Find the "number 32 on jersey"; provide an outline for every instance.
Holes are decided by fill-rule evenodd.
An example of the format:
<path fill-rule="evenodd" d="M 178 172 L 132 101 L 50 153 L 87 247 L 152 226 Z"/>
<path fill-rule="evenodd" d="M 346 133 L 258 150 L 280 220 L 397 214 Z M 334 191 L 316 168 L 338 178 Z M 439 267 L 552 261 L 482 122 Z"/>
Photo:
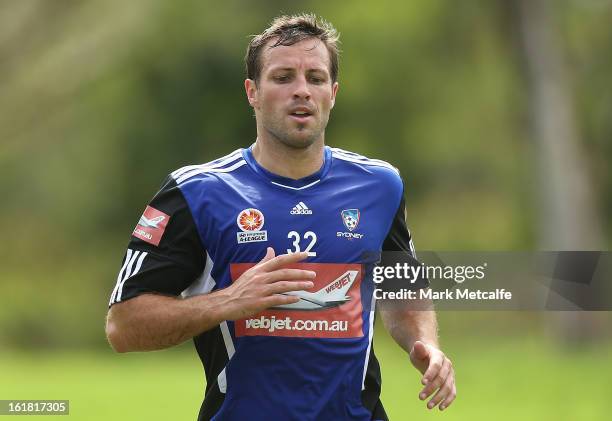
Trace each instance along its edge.
<path fill-rule="evenodd" d="M 305 232 L 302 236 L 296 231 L 290 231 L 286 237 L 292 240 L 292 248 L 288 248 L 287 251 L 288 254 L 295 253 L 302 251 L 300 243 L 302 242 L 302 237 L 307 246 L 303 251 L 308 252 L 309 257 L 316 257 L 316 251 L 311 251 L 316 243 L 317 237 L 314 232 L 310 231 Z"/>

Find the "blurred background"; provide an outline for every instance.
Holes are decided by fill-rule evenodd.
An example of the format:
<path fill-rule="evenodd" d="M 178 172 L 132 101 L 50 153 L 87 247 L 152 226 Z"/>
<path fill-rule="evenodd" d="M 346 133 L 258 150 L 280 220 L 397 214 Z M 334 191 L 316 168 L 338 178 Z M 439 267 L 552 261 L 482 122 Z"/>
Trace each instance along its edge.
<path fill-rule="evenodd" d="M 159 353 L 113 355 L 103 335 L 107 304 L 131 231 L 146 205 L 168 172 L 187 164 L 206 162 L 255 141 L 255 122 L 243 91 L 243 57 L 250 34 L 259 33 L 280 13 L 315 12 L 333 23 L 341 33 L 342 49 L 338 97 L 326 135 L 327 144 L 389 161 L 399 168 L 406 183 L 409 224 L 418 250 L 609 250 L 612 236 L 612 142 L 612 0 L 440 0 L 327 2 L 323 1 L 282 2 L 133 0 L 129 1 L 11 0 L 0 2 L 0 214 L 1 249 L 0 290 L 0 399 L 70 399 L 73 419 L 195 419 L 203 393 L 203 372 L 191 343 Z M 383 368 L 383 401 L 392 419 L 605 420 L 612 383 L 611 317 L 609 313 L 440 312 L 441 347 L 455 361 L 459 398 L 447 412 L 429 412 L 418 398 L 419 378 L 403 352 L 378 328 L 374 345 Z"/>

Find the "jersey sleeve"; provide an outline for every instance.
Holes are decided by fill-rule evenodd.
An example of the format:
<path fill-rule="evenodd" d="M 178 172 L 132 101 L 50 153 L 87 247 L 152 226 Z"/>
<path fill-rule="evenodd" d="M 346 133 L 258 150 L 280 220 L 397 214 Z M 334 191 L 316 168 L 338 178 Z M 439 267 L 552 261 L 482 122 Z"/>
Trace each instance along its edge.
<path fill-rule="evenodd" d="M 384 265 L 392 265 L 399 262 L 406 263 L 412 266 L 419 266 L 420 263 L 417 258 L 411 234 L 407 226 L 406 221 L 404 192 L 402 191 L 401 199 L 393 219 L 391 226 L 382 246 L 383 257 L 382 261 Z M 421 277 L 412 285 L 412 289 L 420 289 L 429 286 L 428 278 Z"/>
<path fill-rule="evenodd" d="M 392 222 L 390 229 L 383 243 L 382 251 L 406 252 L 416 259 L 416 255 L 410 231 L 408 230 L 405 218 L 405 202 L 403 194 L 402 195 L 401 200 Z"/>
<path fill-rule="evenodd" d="M 203 271 L 206 263 L 205 254 L 194 220 L 187 202 L 173 178 L 169 176 L 165 181 L 160 190 L 151 201 L 140 218 L 133 232 L 118 275 L 115 287 L 110 298 L 109 306 L 148 293 L 177 296 L 191 284 Z"/>

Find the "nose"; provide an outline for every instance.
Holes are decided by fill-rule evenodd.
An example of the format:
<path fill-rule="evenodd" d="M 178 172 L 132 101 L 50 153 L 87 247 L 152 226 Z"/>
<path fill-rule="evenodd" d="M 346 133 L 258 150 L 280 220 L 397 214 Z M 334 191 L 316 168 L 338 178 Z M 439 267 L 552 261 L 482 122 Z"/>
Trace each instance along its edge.
<path fill-rule="evenodd" d="M 309 100 L 311 95 L 310 93 L 307 81 L 305 77 L 298 77 L 295 82 L 295 86 L 293 95 L 294 99 L 302 99 Z"/>

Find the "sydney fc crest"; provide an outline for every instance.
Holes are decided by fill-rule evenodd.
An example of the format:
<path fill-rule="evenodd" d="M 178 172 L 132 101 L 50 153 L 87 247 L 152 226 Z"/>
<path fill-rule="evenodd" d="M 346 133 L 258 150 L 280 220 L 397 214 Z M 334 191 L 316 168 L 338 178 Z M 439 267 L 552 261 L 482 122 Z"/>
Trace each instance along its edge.
<path fill-rule="evenodd" d="M 342 237 L 346 238 L 350 240 L 355 239 L 359 239 L 363 238 L 363 234 L 353 232 L 358 228 L 360 220 L 360 213 L 359 209 L 346 209 L 341 211 L 342 221 L 344 225 L 348 230 L 348 232 L 343 232 L 339 231 L 336 233 L 337 237 Z"/>
<path fill-rule="evenodd" d="M 345 226 L 350 232 L 354 231 L 357 227 L 359 223 L 360 217 L 360 213 L 359 209 L 348 209 L 341 212 L 342 219 Z"/>

